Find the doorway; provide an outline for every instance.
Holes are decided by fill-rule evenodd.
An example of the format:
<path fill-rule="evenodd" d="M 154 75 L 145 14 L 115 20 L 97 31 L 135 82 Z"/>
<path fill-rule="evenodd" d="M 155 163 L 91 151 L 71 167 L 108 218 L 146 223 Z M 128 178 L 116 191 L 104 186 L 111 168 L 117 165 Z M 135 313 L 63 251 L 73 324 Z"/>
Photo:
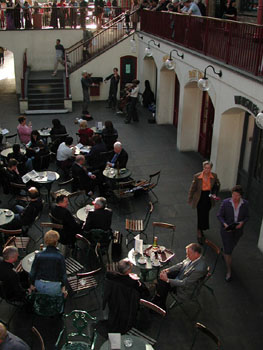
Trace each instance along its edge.
<path fill-rule="evenodd" d="M 199 143 L 198 148 L 198 152 L 205 158 L 210 159 L 213 130 L 214 116 L 214 107 L 211 100 L 209 95 L 208 92 L 203 92 L 202 103 L 201 113 L 200 124 Z"/>
<path fill-rule="evenodd" d="M 180 92 L 180 85 L 179 81 L 177 77 L 177 75 L 175 75 L 175 86 L 174 103 L 174 113 L 173 124 L 177 129 L 178 123 L 179 108 Z"/>
<path fill-rule="evenodd" d="M 0 96 L 5 94 L 15 94 L 16 92 L 16 83 L 14 65 L 14 56 L 12 52 L 4 48 L 4 59 L 5 60 L 1 61 L 0 68 Z"/>
<path fill-rule="evenodd" d="M 124 90 L 125 84 L 132 82 L 132 80 L 136 79 L 137 75 L 137 58 L 133 56 L 125 56 L 120 58 L 120 87 L 121 91 L 123 88 Z"/>

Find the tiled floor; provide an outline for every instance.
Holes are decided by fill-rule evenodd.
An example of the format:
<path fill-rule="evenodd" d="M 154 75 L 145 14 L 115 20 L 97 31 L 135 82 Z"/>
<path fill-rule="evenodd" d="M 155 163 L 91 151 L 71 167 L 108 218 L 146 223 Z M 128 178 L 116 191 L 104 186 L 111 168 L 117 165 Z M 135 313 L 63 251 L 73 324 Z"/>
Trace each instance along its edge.
<path fill-rule="evenodd" d="M 196 212 L 187 205 L 187 193 L 194 173 L 200 170 L 202 160 L 200 156 L 194 152 L 180 153 L 176 148 L 176 129 L 171 125 L 164 125 L 148 124 L 147 119 L 149 115 L 147 111 L 140 106 L 139 110 L 140 122 L 126 125 L 122 116 L 117 115 L 110 110 L 105 108 L 106 102 L 93 102 L 89 108 L 95 120 L 89 123 L 91 127 L 98 121 L 112 120 L 119 133 L 119 138 L 129 155 L 128 167 L 131 171 L 134 179 L 146 178 L 148 174 L 161 170 L 160 182 L 156 192 L 160 200 L 155 206 L 147 231 L 151 238 L 153 221 L 161 221 L 176 224 L 176 237 L 173 249 L 177 253 L 174 262 L 182 260 L 185 255 L 185 245 L 195 241 L 196 223 Z M 246 227 L 244 236 L 235 250 L 233 260 L 233 281 L 227 284 L 224 280 L 225 269 L 223 259 L 219 259 L 215 273 L 209 284 L 214 290 L 214 296 L 206 288 L 201 292 L 200 299 L 202 307 L 198 320 L 206 325 L 218 335 L 222 342 L 222 348 L 226 350 L 262 350 L 263 308 L 262 300 L 263 274 L 263 257 L 257 248 L 257 241 L 259 234 L 260 220 L 251 211 L 251 218 Z M 193 324 L 180 309 L 171 309 L 163 322 L 161 333 L 156 349 L 163 350 L 185 350 L 190 348 L 193 332 Z M 32 335 L 30 329 L 33 323 L 37 325 L 44 338 L 47 350 L 54 350 L 54 341 L 62 324 L 54 319 L 46 319 L 34 317 L 23 312 L 18 312 L 11 324 L 10 330 L 32 344 Z M 148 198 L 143 196 L 123 203 L 119 206 L 113 203 L 108 204 L 114 212 L 112 229 L 118 229 L 125 235 L 124 221 L 126 217 L 143 217 L 146 209 Z M 16 130 L 18 112 L 16 95 L 0 95 L 1 112 L 1 127 L 6 127 L 12 132 Z M 58 116 L 76 141 L 77 127 L 74 123 L 74 119 L 80 115 L 81 103 L 75 103 L 74 112 Z M 219 234 L 219 225 L 216 216 L 218 205 L 211 212 L 211 217 L 210 229 L 206 236 L 217 244 L 221 245 Z M 68 300 L 66 307 L 66 312 L 70 311 L 75 308 L 90 309 L 95 300 L 87 298 Z M 51 126 L 52 115 L 29 116 L 34 129 Z M 0 318 L 5 320 L 10 312 L 3 301 L 0 305 Z M 196 349 L 211 349 L 206 340 L 200 337 Z M 1 193 L 2 207 L 7 206 L 7 197 Z M 99 349 L 104 340 L 100 335 L 95 349 Z M 47 219 L 48 209 L 46 205 L 41 221 Z M 207 257 L 208 263 L 212 262 L 213 256 L 209 253 Z M 127 256 L 127 250 L 123 243 L 123 257 Z M 163 243 L 167 243 L 167 237 L 163 236 Z M 33 349 L 39 349 L 38 345 L 32 346 Z M 194 308 L 190 306 L 188 311 L 192 312 Z M 98 312 L 97 316 L 102 317 L 102 313 Z M 31 231 L 33 236 L 39 233 Z M 221 194 L 222 198 L 228 194 Z"/>

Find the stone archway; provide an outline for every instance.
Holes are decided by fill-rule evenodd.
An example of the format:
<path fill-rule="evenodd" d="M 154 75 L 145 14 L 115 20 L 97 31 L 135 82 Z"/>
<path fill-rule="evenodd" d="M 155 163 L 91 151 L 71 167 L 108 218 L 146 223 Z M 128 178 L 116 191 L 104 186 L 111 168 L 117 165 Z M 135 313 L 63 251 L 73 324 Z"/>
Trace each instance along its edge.
<path fill-rule="evenodd" d="M 141 85 L 142 93 L 144 90 L 144 84 L 145 80 L 149 80 L 151 89 L 153 92 L 156 100 L 157 98 L 157 66 L 154 59 L 151 57 L 145 57 L 143 60 L 143 62 L 142 79 L 139 78 L 140 81 L 141 79 Z"/>
<path fill-rule="evenodd" d="M 167 70 L 166 68 L 162 68 L 160 72 L 159 90 L 158 97 L 158 105 L 157 122 L 163 124 L 172 124 L 174 116 L 174 105 L 175 85 L 175 81 L 176 75 L 174 70 Z"/>

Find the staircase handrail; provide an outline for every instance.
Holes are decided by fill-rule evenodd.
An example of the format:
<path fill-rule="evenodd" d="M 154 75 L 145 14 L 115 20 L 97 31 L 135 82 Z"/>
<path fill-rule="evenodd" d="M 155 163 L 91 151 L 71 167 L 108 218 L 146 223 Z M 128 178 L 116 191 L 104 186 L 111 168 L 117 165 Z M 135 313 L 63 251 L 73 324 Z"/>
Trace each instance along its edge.
<path fill-rule="evenodd" d="M 66 87 L 65 85 L 66 91 L 65 91 L 66 93 L 65 95 L 67 99 L 69 99 L 69 80 L 68 65 L 67 54 L 65 51 L 64 55 L 65 71 L 65 81 Z"/>
<path fill-rule="evenodd" d="M 123 21 L 124 17 L 124 13 L 123 13 L 118 16 L 114 18 L 111 22 L 113 22 L 106 28 L 105 28 L 97 33 L 92 37 L 83 42 L 83 40 L 78 43 L 80 44 L 76 46 L 76 44 L 75 44 L 70 47 L 66 49 L 65 49 L 68 54 L 76 50 L 83 45 L 86 45 L 99 36 L 106 32 L 106 31 L 122 21 Z M 139 9 L 137 9 L 130 13 L 130 15 L 131 15 L 141 10 Z M 116 18 L 120 18 L 117 20 L 116 22 Z"/>

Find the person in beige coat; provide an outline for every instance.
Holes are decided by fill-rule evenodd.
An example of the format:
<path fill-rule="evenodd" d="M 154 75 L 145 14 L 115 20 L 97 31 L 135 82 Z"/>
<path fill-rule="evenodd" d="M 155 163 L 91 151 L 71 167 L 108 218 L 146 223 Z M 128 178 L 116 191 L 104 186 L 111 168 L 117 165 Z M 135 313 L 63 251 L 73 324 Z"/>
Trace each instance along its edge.
<path fill-rule="evenodd" d="M 193 208 L 197 208 L 197 239 L 200 244 L 202 244 L 204 239 L 203 231 L 209 229 L 209 212 L 212 206 L 214 206 L 216 197 L 219 190 L 220 184 L 216 173 L 211 172 L 212 167 L 212 163 L 206 160 L 203 164 L 203 171 L 198 173 L 193 176 L 193 180 L 189 191 L 188 198 L 188 202 Z"/>

